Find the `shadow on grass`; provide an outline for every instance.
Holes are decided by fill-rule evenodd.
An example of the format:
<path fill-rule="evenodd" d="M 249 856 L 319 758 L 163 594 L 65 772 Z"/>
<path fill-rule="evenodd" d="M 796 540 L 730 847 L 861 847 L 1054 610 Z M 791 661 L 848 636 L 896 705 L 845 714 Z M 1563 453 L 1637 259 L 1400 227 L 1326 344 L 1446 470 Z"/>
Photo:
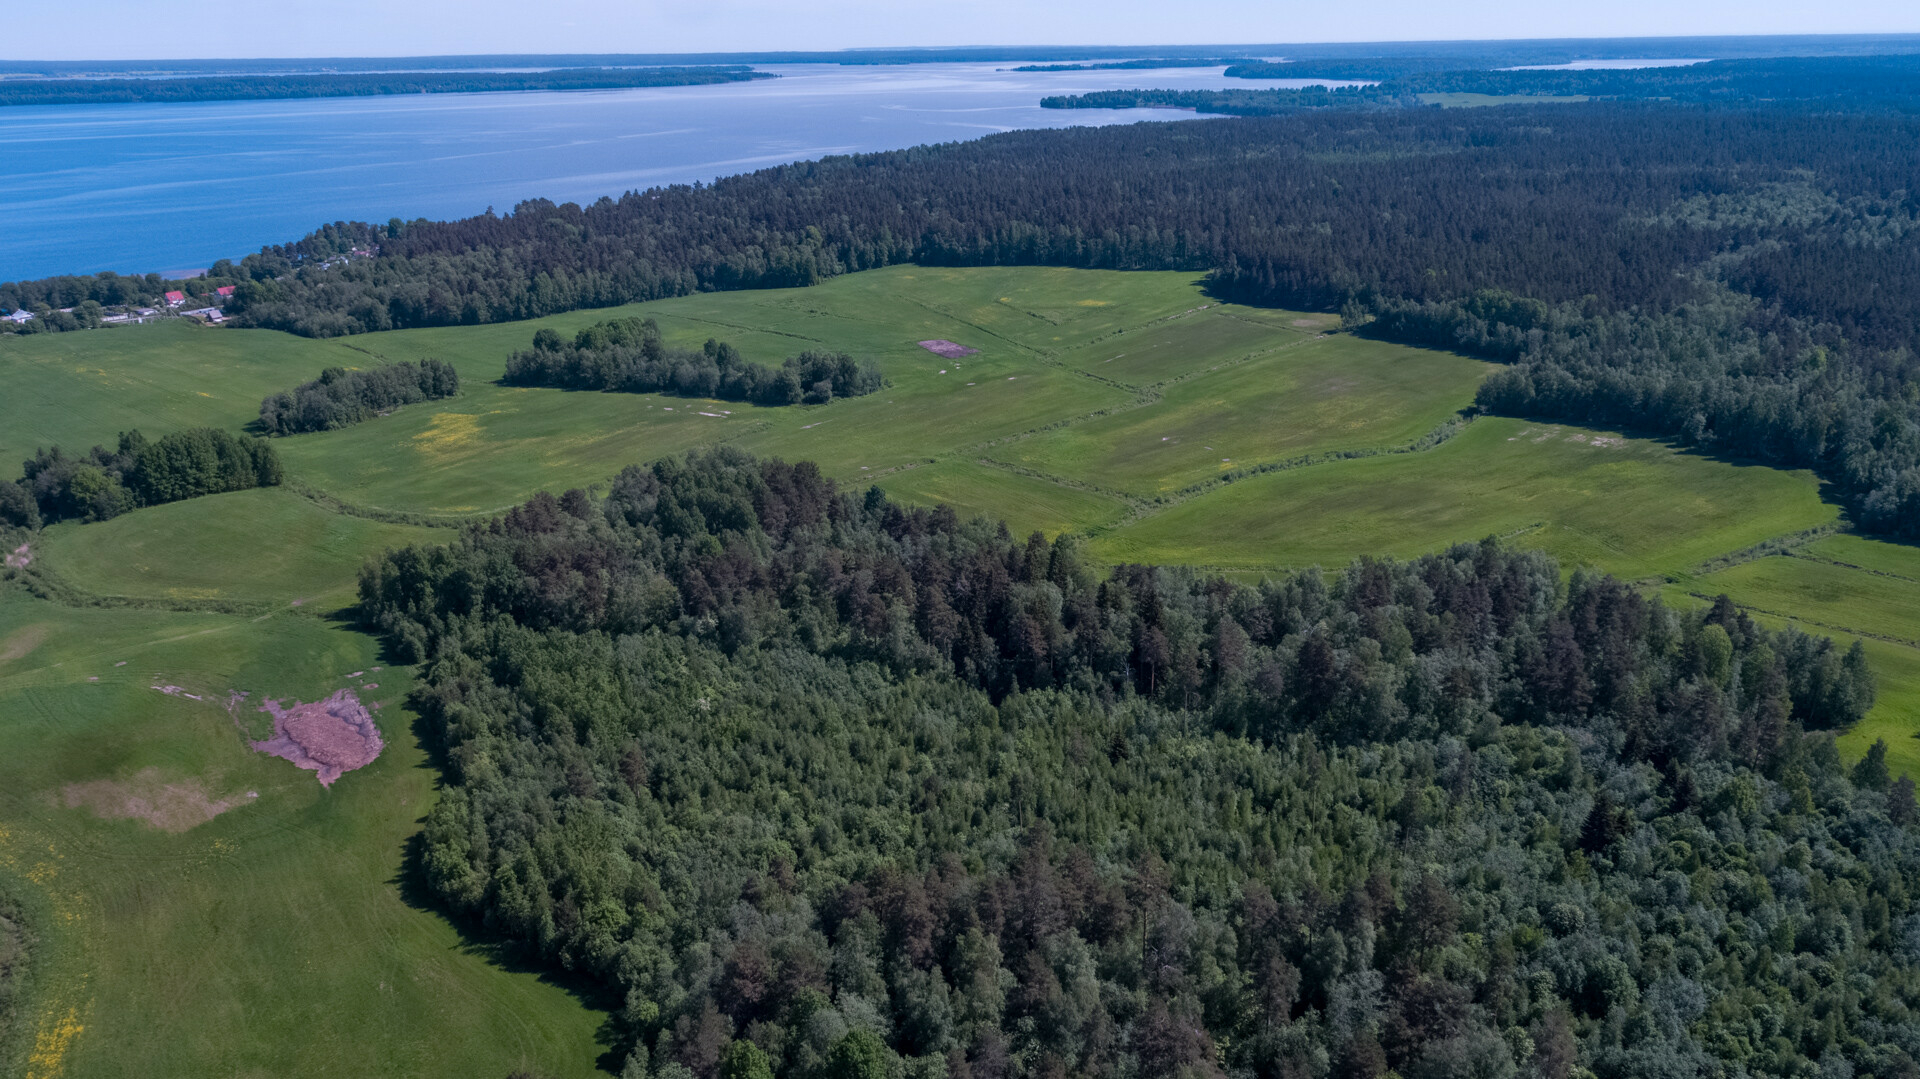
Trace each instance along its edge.
<path fill-rule="evenodd" d="M 612 987 L 585 974 L 563 970 L 521 943 L 486 926 L 481 920 L 451 909 L 433 892 L 425 872 L 425 816 L 415 819 L 415 828 L 400 846 L 397 872 L 387 881 L 408 908 L 443 920 L 458 933 L 461 953 L 478 958 L 506 973 L 536 975 L 541 983 L 563 990 L 585 1009 L 603 1014 L 594 1039 L 600 1050 L 595 1065 L 604 1072 L 617 1074 L 625 1060 L 630 1041 L 616 1016 L 624 1001 Z M 405 705 L 410 734 L 423 753 L 416 767 L 429 772 L 435 792 L 444 790 L 450 773 L 446 742 L 429 718 L 423 688 L 416 685 Z M 326 613 L 323 617 L 338 627 L 373 637 L 378 643 L 377 654 L 382 665 L 397 668 L 413 666 L 399 659 L 381 635 L 363 621 L 357 605 Z"/>

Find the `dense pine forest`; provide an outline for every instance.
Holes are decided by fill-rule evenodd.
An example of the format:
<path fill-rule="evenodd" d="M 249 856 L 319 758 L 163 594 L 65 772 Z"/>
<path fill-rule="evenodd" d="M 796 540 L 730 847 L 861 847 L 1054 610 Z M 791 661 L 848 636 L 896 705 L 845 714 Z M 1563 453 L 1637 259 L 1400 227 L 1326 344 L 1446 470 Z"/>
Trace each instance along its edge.
<path fill-rule="evenodd" d="M 824 404 L 838 397 L 860 396 L 877 391 L 886 383 L 874 361 L 858 361 L 846 353 L 809 349 L 774 368 L 745 360 L 733 345 L 710 338 L 699 351 L 670 349 L 664 345 L 658 325 L 651 319 L 612 319 L 580 330 L 570 344 L 549 328 L 535 333 L 532 349 L 519 351 L 509 358 L 503 380 L 506 384 L 641 393 L 664 392 L 769 405 Z"/>
<path fill-rule="evenodd" d="M 1857 719 L 1875 693 L 1860 650 L 1754 624 L 1729 604 L 1676 612 L 1618 582 L 1485 542 L 1404 563 L 1363 560 L 1336 577 L 1311 572 L 1250 587 L 1142 565 L 1095 572 L 1070 540 L 1015 539 L 1002 526 L 838 490 L 813 469 L 722 451 L 624 472 L 604 497 L 544 495 L 444 547 L 394 551 L 362 572 L 362 608 L 400 659 L 425 663 L 420 703 L 449 781 L 428 821 L 423 867 L 432 890 L 460 913 L 617 993 L 627 1075 L 1384 1076 L 1915 1075 L 1920 864 L 1912 783 L 1889 783 L 1881 749 L 1843 771 L 1828 731 Z"/>

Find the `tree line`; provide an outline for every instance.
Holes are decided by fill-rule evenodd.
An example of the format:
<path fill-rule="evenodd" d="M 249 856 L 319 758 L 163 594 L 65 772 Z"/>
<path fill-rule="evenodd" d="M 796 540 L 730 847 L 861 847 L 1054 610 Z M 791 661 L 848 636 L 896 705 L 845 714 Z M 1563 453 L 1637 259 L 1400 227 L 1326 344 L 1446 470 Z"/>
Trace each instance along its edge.
<path fill-rule="evenodd" d="M 258 422 L 265 434 L 278 435 L 330 430 L 348 426 L 406 404 L 455 396 L 459 390 L 459 376 L 452 364 L 430 358 L 419 361 L 406 361 L 360 370 L 335 367 L 324 369 L 319 378 L 263 399 Z"/>
<path fill-rule="evenodd" d="M 361 573 L 362 612 L 403 660 L 424 663 L 419 703 L 448 771 L 420 856 L 428 885 L 453 911 L 614 992 L 626 1077 L 943 1075 L 971 1079 L 1060 1075 L 1540 1077 L 1729 1074 L 1915 1075 L 1920 969 L 1907 945 L 1920 885 L 1913 784 L 1889 781 L 1883 744 L 1855 770 L 1840 767 L 1829 730 L 1860 716 L 1875 693 L 1860 649 L 1756 624 L 1728 603 L 1677 611 L 1621 582 L 1486 541 L 1404 563 L 1376 560 L 1249 585 L 1141 565 L 1096 572 L 1072 539 L 1012 538 L 1001 525 L 839 490 L 813 468 L 720 451 L 623 471 L 605 495 L 543 495 L 445 546 L 388 552 Z"/>
<path fill-rule="evenodd" d="M 128 78 L 46 79 L 0 79 L 0 106 L 278 99 L 411 94 L 589 90 L 712 84 L 778 77 L 741 66 L 624 69 L 574 68 L 538 72 L 432 71 L 204 76 L 157 79 Z"/>
<path fill-rule="evenodd" d="M 23 463 L 23 478 L 14 482 L 0 482 L 0 524 L 31 528 L 64 520 L 100 521 L 137 508 L 222 492 L 280 484 L 284 473 L 272 445 L 263 439 L 237 436 L 216 428 L 194 428 L 148 440 L 138 429 L 121 433 L 115 450 L 96 445 L 84 455 L 71 455 L 57 446 L 38 448 L 34 456 Z"/>
<path fill-rule="evenodd" d="M 808 350 L 784 361 L 778 369 L 745 360 L 733 345 L 710 338 L 700 350 L 667 349 L 654 319 L 627 318 L 603 321 L 583 329 L 568 343 L 552 328 L 535 332 L 532 348 L 511 354 L 502 380 L 505 384 L 638 393 L 658 392 L 749 402 L 763 405 L 824 404 L 836 397 L 864 396 L 883 387 L 886 381 L 872 360 L 858 361 L 844 352 Z"/>
<path fill-rule="evenodd" d="M 1219 296 L 1251 303 L 1382 316 L 1373 332 L 1457 348 L 1496 338 L 1505 343 L 1482 354 L 1528 361 L 1534 391 L 1488 396 L 1489 406 L 1569 420 L 1599 417 L 1765 459 L 1806 464 L 1836 483 L 1860 521 L 1912 536 L 1920 474 L 1920 404 L 1911 393 L 1920 346 L 1919 115 L 1890 108 L 1837 108 L 1803 102 L 1690 105 L 1613 102 L 1486 110 L 1314 110 L 1269 118 L 1010 133 L 973 142 L 799 163 L 696 186 L 665 187 L 581 206 L 530 200 L 509 213 L 449 222 L 338 223 L 243 260 L 229 313 L 239 322 L 321 337 L 410 326 L 488 323 L 718 289 L 797 286 L 864 269 L 913 261 L 941 265 L 1031 264 L 1205 272 Z M 1473 297 L 1489 291 L 1525 300 L 1490 322 Z M 1533 303 L 1555 310 L 1565 334 L 1532 318 Z M 1549 394 L 1536 389 L 1547 363 L 1566 374 Z M 373 246 L 379 257 L 337 262 L 335 253 Z"/>

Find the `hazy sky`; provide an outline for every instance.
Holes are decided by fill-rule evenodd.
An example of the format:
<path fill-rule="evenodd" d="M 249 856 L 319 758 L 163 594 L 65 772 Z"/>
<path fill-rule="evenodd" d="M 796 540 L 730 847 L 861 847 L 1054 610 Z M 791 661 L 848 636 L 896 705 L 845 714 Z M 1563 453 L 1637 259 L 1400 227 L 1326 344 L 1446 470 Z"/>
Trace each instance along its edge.
<path fill-rule="evenodd" d="M 1920 5 L 1912 0 L 1828 0 L 1819 4 L 1765 0 L 1607 0 L 1562 4 L 1523 0 L 1435 3 L 1429 0 L 1191 0 L 778 0 L 237 0 L 169 9 L 144 0 L 72 0 L 8 6 L 0 59 L 362 56 L 454 53 L 727 51 L 937 45 L 1253 43 L 1488 38 L 1653 36 L 1727 34 L 1920 32 Z"/>

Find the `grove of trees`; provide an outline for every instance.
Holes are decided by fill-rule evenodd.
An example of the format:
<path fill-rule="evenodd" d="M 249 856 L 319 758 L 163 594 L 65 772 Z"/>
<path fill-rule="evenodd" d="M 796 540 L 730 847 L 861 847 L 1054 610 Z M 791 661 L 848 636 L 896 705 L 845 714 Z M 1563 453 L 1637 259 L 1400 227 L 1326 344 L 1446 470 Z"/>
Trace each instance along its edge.
<path fill-rule="evenodd" d="M 722 451 L 624 471 L 605 495 L 543 495 L 445 546 L 392 551 L 362 572 L 361 608 L 401 660 L 424 664 L 419 700 L 448 781 L 427 821 L 422 870 L 447 905 L 540 958 L 598 981 L 625 1003 L 616 1016 L 629 1076 L 1458 1076 L 1915 1074 L 1920 864 L 1912 783 L 1889 781 L 1882 747 L 1853 771 L 1839 766 L 1830 731 L 1859 717 L 1875 695 L 1861 650 L 1754 623 L 1728 603 L 1676 611 L 1620 582 L 1486 542 L 1403 563 L 1372 560 L 1249 586 L 1143 565 L 1096 572 L 1071 540 L 1015 539 L 1002 526 L 838 490 L 814 469 Z"/>
<path fill-rule="evenodd" d="M 858 361 L 846 353 L 809 349 L 773 368 L 745 360 L 733 345 L 710 338 L 700 351 L 667 349 L 654 319 L 627 318 L 604 321 L 580 330 L 570 344 L 551 328 L 535 332 L 532 349 L 511 354 L 503 380 L 506 384 L 641 393 L 661 392 L 750 402 L 763 405 L 822 404 L 838 397 L 860 396 L 877 391 L 886 383 L 874 361 Z"/>
<path fill-rule="evenodd" d="M 419 361 L 403 361 L 366 369 L 328 368 L 318 378 L 262 400 L 259 422 L 265 433 L 279 435 L 328 430 L 348 426 L 402 405 L 455 396 L 459 390 L 458 372 L 450 363 L 430 358 Z"/>
<path fill-rule="evenodd" d="M 0 482 L 0 523 L 32 528 L 66 519 L 93 521 L 109 519 L 139 506 L 170 502 L 210 494 L 281 483 L 283 471 L 277 455 L 269 442 L 212 428 L 194 428 L 148 440 L 138 429 L 122 433 L 113 451 L 97 445 L 83 455 L 70 455 L 57 446 L 40 448 L 23 465 L 23 477 L 15 482 Z"/>

